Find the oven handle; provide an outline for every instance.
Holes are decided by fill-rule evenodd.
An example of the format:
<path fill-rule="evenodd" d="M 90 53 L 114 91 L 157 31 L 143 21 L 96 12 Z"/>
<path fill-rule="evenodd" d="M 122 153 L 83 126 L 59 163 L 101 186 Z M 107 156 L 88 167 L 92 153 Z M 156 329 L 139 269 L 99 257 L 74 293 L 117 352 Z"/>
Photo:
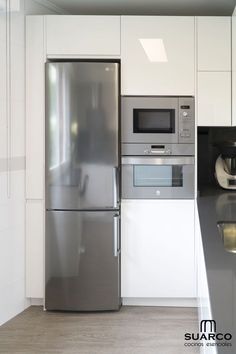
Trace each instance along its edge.
<path fill-rule="evenodd" d="M 132 157 L 128 156 L 130 157 L 122 157 L 122 165 L 194 165 L 194 157 L 189 156 L 173 157 Z"/>

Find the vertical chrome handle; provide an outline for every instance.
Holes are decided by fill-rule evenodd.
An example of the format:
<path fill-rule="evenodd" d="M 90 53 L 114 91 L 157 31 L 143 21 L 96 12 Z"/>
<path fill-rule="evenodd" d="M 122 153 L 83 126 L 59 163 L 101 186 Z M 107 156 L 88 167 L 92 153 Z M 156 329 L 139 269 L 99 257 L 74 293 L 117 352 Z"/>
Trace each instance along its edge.
<path fill-rule="evenodd" d="M 119 252 L 120 252 L 119 247 L 119 233 L 120 235 L 119 224 L 120 217 L 117 213 L 114 217 L 113 222 L 113 229 L 114 227 L 113 234 L 114 238 L 113 247 L 113 251 L 114 257 L 117 257 Z"/>
<path fill-rule="evenodd" d="M 113 170 L 113 206 L 114 208 L 118 208 L 119 200 L 119 180 L 118 171 L 118 167 L 114 167 Z"/>

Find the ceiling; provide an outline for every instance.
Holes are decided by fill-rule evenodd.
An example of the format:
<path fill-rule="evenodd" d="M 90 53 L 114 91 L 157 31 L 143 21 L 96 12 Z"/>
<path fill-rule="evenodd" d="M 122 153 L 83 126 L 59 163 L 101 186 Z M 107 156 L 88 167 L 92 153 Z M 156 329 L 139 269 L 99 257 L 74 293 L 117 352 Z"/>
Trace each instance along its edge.
<path fill-rule="evenodd" d="M 92 14 L 90 15 L 101 14 L 146 15 L 201 15 L 205 16 L 210 15 L 214 16 L 232 15 L 236 2 L 236 0 L 50 0 L 50 2 L 62 8 L 71 14 Z"/>

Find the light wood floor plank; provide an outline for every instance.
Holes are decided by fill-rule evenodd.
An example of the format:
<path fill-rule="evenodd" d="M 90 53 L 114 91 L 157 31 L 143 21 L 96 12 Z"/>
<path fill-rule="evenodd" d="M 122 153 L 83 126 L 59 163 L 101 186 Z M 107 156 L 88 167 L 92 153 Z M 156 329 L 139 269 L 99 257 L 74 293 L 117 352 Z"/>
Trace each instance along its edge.
<path fill-rule="evenodd" d="M 120 312 L 86 313 L 78 313 L 44 312 L 41 307 L 35 307 L 33 306 L 28 309 L 7 323 L 0 327 L 0 353 L 9 354 L 85 354 L 194 354 L 199 353 L 197 348 L 188 348 L 184 347 L 184 332 L 190 332 L 197 331 L 198 322 L 196 309 L 190 308 L 142 307 L 122 307 Z"/>

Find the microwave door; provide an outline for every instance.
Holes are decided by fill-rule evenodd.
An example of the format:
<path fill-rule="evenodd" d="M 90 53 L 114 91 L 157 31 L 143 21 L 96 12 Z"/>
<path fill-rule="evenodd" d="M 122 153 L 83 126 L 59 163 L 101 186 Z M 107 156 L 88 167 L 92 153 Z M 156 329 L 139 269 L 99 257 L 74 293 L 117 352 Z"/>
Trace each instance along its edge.
<path fill-rule="evenodd" d="M 122 142 L 125 143 L 178 143 L 179 119 L 179 103 L 178 98 L 174 97 L 163 98 L 157 97 L 122 97 Z"/>

